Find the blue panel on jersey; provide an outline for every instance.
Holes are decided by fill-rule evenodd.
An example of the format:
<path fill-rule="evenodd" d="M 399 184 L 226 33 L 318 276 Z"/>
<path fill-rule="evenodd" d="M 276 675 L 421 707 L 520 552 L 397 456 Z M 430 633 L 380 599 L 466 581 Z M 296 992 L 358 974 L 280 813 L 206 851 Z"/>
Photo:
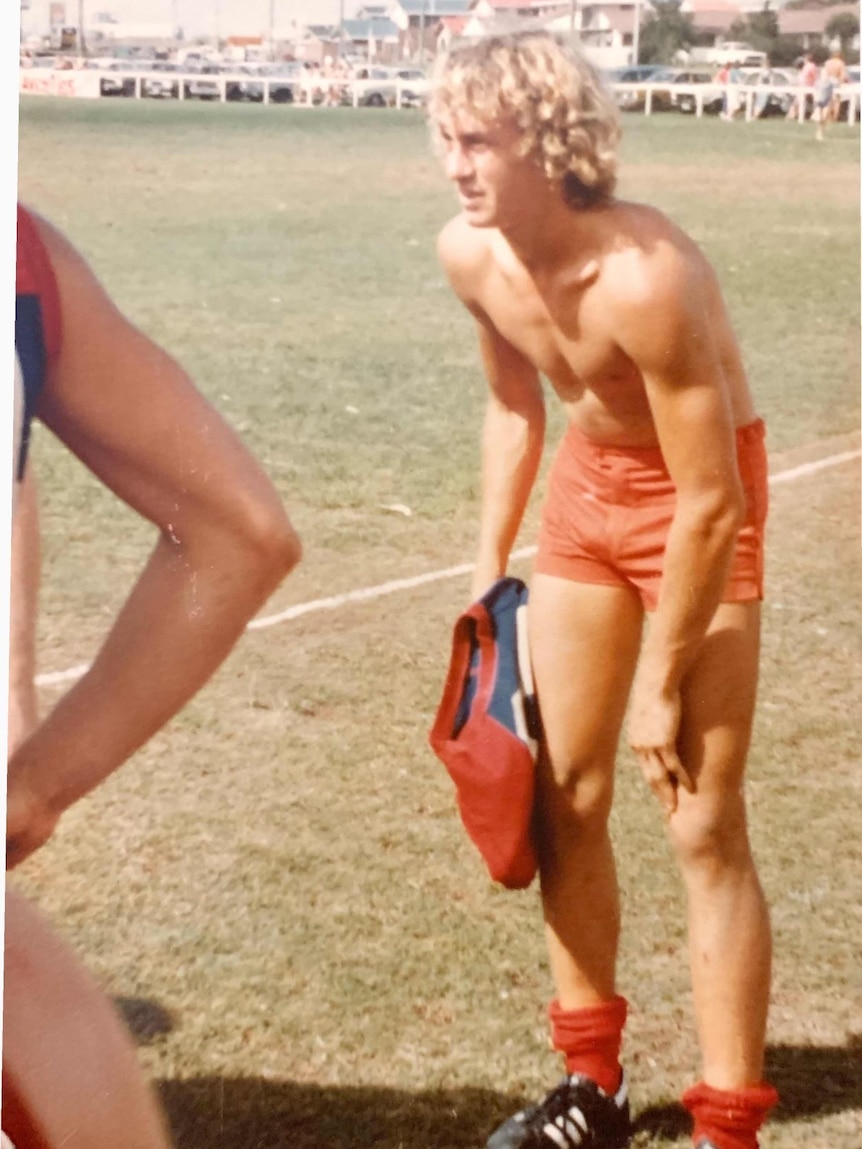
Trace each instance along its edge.
<path fill-rule="evenodd" d="M 30 427 L 44 382 L 47 360 L 43 328 L 42 308 L 39 297 L 35 295 L 16 295 L 15 348 L 20 362 L 24 385 L 24 415 L 21 445 L 17 473 L 19 480 L 23 475 L 29 439 Z"/>

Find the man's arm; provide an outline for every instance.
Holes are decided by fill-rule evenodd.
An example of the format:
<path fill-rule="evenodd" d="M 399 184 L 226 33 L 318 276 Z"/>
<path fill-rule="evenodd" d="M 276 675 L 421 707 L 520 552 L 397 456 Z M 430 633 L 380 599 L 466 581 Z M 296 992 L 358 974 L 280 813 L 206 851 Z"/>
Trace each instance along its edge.
<path fill-rule="evenodd" d="M 477 561 L 470 592 L 474 601 L 504 573 L 541 460 L 545 427 L 545 405 L 540 379 L 536 368 L 496 330 L 479 301 L 488 258 L 483 239 L 457 216 L 443 230 L 438 241 L 438 255 L 455 293 L 476 319 L 480 352 L 490 392 L 483 425 L 481 454 L 482 496 Z"/>
<path fill-rule="evenodd" d="M 58 282 L 64 334 L 61 352 L 49 374 L 38 412 L 40 418 L 111 490 L 158 529 L 158 542 L 88 672 L 66 695 L 10 760 L 6 863 L 15 865 L 49 836 L 62 811 L 106 777 L 171 718 L 209 678 L 228 653 L 250 619 L 299 558 L 299 542 L 271 483 L 240 441 L 173 360 L 122 317 L 78 253 L 53 227 L 39 222 Z"/>
<path fill-rule="evenodd" d="M 38 720 L 38 707 L 35 683 L 36 657 L 36 629 L 41 568 L 41 555 L 37 492 L 30 462 L 18 487 L 15 498 L 15 511 L 12 524 L 10 581 L 10 647 L 8 725 L 8 746 L 10 754 L 34 729 Z"/>
<path fill-rule="evenodd" d="M 722 596 L 744 510 L 744 497 L 738 471 L 735 433 L 726 382 L 714 339 L 715 300 L 708 298 L 707 272 L 675 256 L 668 260 L 650 285 L 648 306 L 623 308 L 619 342 L 642 373 L 663 456 L 676 489 L 676 509 L 667 541 L 659 600 L 643 648 L 634 685 L 629 737 L 649 781 L 665 805 L 672 810 L 676 802 L 676 781 L 691 788 L 691 782 L 676 752 L 682 680 L 701 643 Z"/>
<path fill-rule="evenodd" d="M 510 553 L 519 529 L 541 460 L 545 428 L 545 408 L 541 383 L 536 369 L 485 321 L 477 321 L 481 356 L 490 390 L 482 431 L 481 460 L 482 492 L 477 562 L 472 582 L 472 598 L 477 599 L 497 579 L 505 574 Z"/>

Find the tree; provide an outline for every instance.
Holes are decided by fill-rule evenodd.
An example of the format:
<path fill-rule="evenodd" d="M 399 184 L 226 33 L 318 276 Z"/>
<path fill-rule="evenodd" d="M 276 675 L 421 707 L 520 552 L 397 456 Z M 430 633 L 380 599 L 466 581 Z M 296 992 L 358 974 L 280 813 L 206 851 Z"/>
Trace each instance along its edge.
<path fill-rule="evenodd" d="M 778 16 L 766 2 L 762 11 L 751 13 L 748 19 L 749 35 L 752 46 L 768 53 L 771 47 L 778 38 L 779 34 Z"/>
<path fill-rule="evenodd" d="M 639 45 L 639 61 L 646 64 L 655 63 L 671 63 L 679 51 L 689 49 L 696 39 L 691 16 L 680 12 L 681 0 L 662 0 L 656 4 L 655 12 L 641 27 Z"/>
<path fill-rule="evenodd" d="M 731 27 L 727 38 L 750 44 L 753 49 L 766 53 L 772 65 L 781 66 L 793 64 L 800 55 L 802 50 L 800 41 L 795 37 L 780 34 L 777 14 L 768 0 L 761 11 L 751 13 L 745 18 L 736 19 Z"/>
<path fill-rule="evenodd" d="M 860 30 L 860 24 L 858 16 L 851 12 L 841 12 L 832 16 L 826 25 L 825 31 L 830 40 L 839 39 L 842 51 L 846 54 L 852 41 L 858 34 Z"/>

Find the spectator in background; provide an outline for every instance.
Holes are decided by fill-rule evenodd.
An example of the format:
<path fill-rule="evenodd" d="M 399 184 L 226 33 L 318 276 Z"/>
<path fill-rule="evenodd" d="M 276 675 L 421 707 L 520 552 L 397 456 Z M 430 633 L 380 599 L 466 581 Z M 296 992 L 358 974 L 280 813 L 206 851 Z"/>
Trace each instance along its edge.
<path fill-rule="evenodd" d="M 808 90 L 799 93 L 787 113 L 787 119 L 797 118 L 801 124 L 808 117 L 808 102 L 812 95 L 814 86 L 817 80 L 819 70 L 811 52 L 805 54 L 799 75 L 799 83 L 801 87 Z"/>
<path fill-rule="evenodd" d="M 738 62 L 733 62 L 729 67 L 726 83 L 727 87 L 725 95 L 725 108 L 721 118 L 727 121 L 732 121 L 740 111 L 744 111 L 744 102 L 738 90 L 738 86 L 742 83 L 743 79 Z"/>
<path fill-rule="evenodd" d="M 754 93 L 752 103 L 752 118 L 760 118 L 766 110 L 769 102 L 769 86 L 773 83 L 768 58 L 763 67 L 757 75 L 756 83 L 759 90 Z"/>
<path fill-rule="evenodd" d="M 825 64 L 819 71 L 813 89 L 814 108 L 812 114 L 812 118 L 816 124 L 816 139 L 821 142 L 824 138 L 824 125 L 831 117 L 832 106 L 838 86 Z"/>
<path fill-rule="evenodd" d="M 837 122 L 840 108 L 840 87 L 848 81 L 847 69 L 840 50 L 834 50 L 825 64 L 824 69 L 832 83 L 832 95 L 827 118 L 831 122 Z"/>

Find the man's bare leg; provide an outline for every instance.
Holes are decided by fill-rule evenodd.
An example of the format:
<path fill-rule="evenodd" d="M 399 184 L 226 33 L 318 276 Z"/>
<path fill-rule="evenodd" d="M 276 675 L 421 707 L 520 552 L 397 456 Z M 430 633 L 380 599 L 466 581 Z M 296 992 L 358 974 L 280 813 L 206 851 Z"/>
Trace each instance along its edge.
<path fill-rule="evenodd" d="M 550 961 L 559 1003 L 564 1010 L 580 1009 L 610 1000 L 615 994 L 615 970 L 619 933 L 619 901 L 614 860 L 607 829 L 613 794 L 614 763 L 619 735 L 641 639 L 643 612 L 638 596 L 625 588 L 588 585 L 537 573 L 531 584 L 530 623 L 532 662 L 545 733 L 546 751 L 539 770 L 539 842 L 542 894 Z"/>
<path fill-rule="evenodd" d="M 771 960 L 771 939 L 768 912 L 749 846 L 742 783 L 752 727 L 758 674 L 760 604 L 721 604 L 699 654 L 684 683 L 680 756 L 695 778 L 695 794 L 679 790 L 677 810 L 669 818 L 669 829 L 687 889 L 691 964 L 696 1016 L 702 1049 L 704 1082 L 716 1088 L 730 1090 L 762 1081 Z"/>

